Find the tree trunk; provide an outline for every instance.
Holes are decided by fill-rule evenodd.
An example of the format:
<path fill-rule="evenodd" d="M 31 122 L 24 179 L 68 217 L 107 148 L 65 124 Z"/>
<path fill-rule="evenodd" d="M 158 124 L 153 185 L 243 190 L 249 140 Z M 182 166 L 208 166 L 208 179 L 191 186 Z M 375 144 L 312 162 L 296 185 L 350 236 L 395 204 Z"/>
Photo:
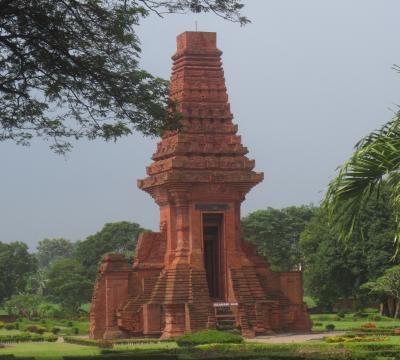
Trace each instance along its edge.
<path fill-rule="evenodd" d="M 390 317 L 394 317 L 395 309 L 394 299 L 392 297 L 388 297 L 387 302 L 389 315 Z"/>
<path fill-rule="evenodd" d="M 398 299 L 396 302 L 396 308 L 394 316 L 395 319 L 397 319 L 399 314 L 400 308 L 400 302 Z"/>
<path fill-rule="evenodd" d="M 380 304 L 380 314 L 381 316 L 385 316 L 390 317 L 390 314 L 388 306 L 388 301 L 386 297 Z"/>

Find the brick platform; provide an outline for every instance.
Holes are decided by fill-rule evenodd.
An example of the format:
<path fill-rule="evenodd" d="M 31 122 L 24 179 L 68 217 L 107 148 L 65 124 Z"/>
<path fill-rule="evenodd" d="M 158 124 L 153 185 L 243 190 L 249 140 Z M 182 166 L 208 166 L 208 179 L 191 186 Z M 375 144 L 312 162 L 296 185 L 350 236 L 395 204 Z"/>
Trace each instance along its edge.
<path fill-rule="evenodd" d="M 177 37 L 177 53 L 172 57 L 171 98 L 177 102 L 179 111 L 183 114 L 183 129 L 178 132 L 168 132 L 163 135 L 152 158 L 153 162 L 147 169 L 147 178 L 138 181 L 138 187 L 149 193 L 160 207 L 160 232 L 142 234 L 137 245 L 135 263 L 130 269 L 121 255 L 109 254 L 104 257 L 95 286 L 90 316 L 90 338 L 109 338 L 139 336 L 170 338 L 189 332 L 211 328 L 239 328 L 245 337 L 284 331 L 310 331 L 311 325 L 303 297 L 302 281 L 300 272 L 277 273 L 271 271 L 263 259 L 255 254 L 254 248 L 240 238 L 240 207 L 250 189 L 263 180 L 263 174 L 253 171 L 255 162 L 246 157 L 247 150 L 243 145 L 232 120 L 221 60 L 221 51 L 216 48 L 216 33 L 186 32 Z"/>

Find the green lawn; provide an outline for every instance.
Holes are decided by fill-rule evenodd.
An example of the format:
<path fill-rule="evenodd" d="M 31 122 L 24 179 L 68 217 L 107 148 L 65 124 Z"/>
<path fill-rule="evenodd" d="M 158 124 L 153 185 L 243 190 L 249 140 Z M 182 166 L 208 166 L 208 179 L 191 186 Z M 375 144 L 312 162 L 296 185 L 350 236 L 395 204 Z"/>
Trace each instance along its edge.
<path fill-rule="evenodd" d="M 99 354 L 100 350 L 98 348 L 64 343 L 50 343 L 44 342 L 42 343 L 25 343 L 9 345 L 9 346 L 3 349 L 0 349 L 0 354 L 13 354 L 16 356 L 27 356 L 34 357 L 38 359 L 49 360 L 61 360 L 63 356 L 70 355 L 86 355 L 86 356 Z"/>
<path fill-rule="evenodd" d="M 385 360 L 395 359 L 392 354 L 385 354 L 381 351 L 389 351 L 396 353 L 400 352 L 400 336 L 393 336 L 378 342 L 350 343 L 343 343 L 309 342 L 301 344 L 264 344 L 248 342 L 240 344 L 214 344 L 198 346 L 189 350 L 185 348 L 179 348 L 175 342 L 167 343 L 124 345 L 118 345 L 114 347 L 114 351 L 123 351 L 132 352 L 133 358 L 138 359 L 147 354 L 158 354 L 157 359 L 163 359 L 163 355 L 169 352 L 178 355 L 180 360 L 197 359 L 207 360 L 207 358 L 243 359 L 249 356 L 257 356 L 257 359 L 265 359 L 269 356 L 273 355 L 288 359 L 298 359 L 301 353 L 301 359 L 313 359 L 316 355 L 319 360 L 336 356 L 335 359 L 341 358 L 348 359 L 349 352 L 358 356 L 358 360 L 363 359 L 363 354 L 370 354 L 375 351 L 376 356 L 368 359 Z M 99 348 L 63 343 L 24 343 L 10 346 L 4 349 L 0 349 L 0 354 L 13 354 L 18 357 L 28 356 L 34 357 L 38 360 L 61 360 L 65 355 L 86 356 L 97 355 L 101 352 Z M 377 346 L 382 348 L 376 350 Z"/>
<path fill-rule="evenodd" d="M 383 317 L 381 321 L 376 321 L 368 319 L 368 317 L 359 319 L 354 319 L 352 314 L 346 315 L 344 319 L 338 320 L 337 315 L 331 314 L 325 314 L 323 315 L 311 315 L 311 319 L 313 320 L 313 330 L 318 332 L 325 331 L 325 326 L 329 324 L 335 325 L 335 330 L 339 331 L 344 330 L 348 331 L 356 328 L 360 328 L 362 324 L 370 323 L 374 323 L 377 328 L 391 328 L 400 327 L 400 320 L 398 319 L 395 320 L 388 318 Z"/>

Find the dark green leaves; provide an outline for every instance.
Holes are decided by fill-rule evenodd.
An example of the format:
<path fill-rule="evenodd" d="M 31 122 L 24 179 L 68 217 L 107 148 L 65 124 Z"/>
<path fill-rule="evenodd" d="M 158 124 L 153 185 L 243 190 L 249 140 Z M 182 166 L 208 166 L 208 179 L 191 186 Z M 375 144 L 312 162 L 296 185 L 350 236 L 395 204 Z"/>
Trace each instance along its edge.
<path fill-rule="evenodd" d="M 33 137 L 42 137 L 53 142 L 53 151 L 63 153 L 71 149 L 70 140 L 101 138 L 114 141 L 135 131 L 139 131 L 147 135 L 158 135 L 166 130 L 175 130 L 180 128 L 179 115 L 169 100 L 169 83 L 148 73 L 139 66 L 141 46 L 135 31 L 141 19 L 151 13 L 191 12 L 212 12 L 228 20 L 244 24 L 248 20 L 240 16 L 242 5 L 239 0 L 172 0 L 168 1 L 126 0 L 40 0 L 32 1 L 16 0 L 12 1 L 0 0 L 0 140 L 12 140 L 20 144 L 28 144 Z"/>

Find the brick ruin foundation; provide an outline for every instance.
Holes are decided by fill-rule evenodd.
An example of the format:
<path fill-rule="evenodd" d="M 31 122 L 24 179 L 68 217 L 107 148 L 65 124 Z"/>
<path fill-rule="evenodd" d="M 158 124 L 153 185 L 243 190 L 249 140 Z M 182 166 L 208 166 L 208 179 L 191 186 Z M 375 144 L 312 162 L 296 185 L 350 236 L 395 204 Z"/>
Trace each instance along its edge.
<path fill-rule="evenodd" d="M 240 207 L 250 189 L 263 180 L 263 174 L 253 171 L 255 163 L 246 157 L 247 149 L 242 144 L 231 114 L 221 61 L 221 51 L 216 48 L 216 34 L 208 32 L 185 32 L 177 37 L 177 51 L 173 57 L 171 84 L 171 98 L 176 101 L 183 116 L 183 128 L 178 132 L 168 132 L 163 135 L 152 158 L 153 162 L 147 169 L 147 178 L 138 181 L 139 188 L 149 193 L 160 208 L 160 232 L 148 232 L 141 234 L 136 248 L 134 265 L 130 268 L 122 255 L 108 254 L 103 258 L 95 285 L 90 315 L 90 338 L 101 339 L 140 336 L 169 338 L 204 329 L 240 329 L 245 337 L 277 332 L 310 331 L 311 325 L 303 297 L 301 272 L 272 272 L 262 257 L 256 255 L 255 248 L 240 237 Z"/>

